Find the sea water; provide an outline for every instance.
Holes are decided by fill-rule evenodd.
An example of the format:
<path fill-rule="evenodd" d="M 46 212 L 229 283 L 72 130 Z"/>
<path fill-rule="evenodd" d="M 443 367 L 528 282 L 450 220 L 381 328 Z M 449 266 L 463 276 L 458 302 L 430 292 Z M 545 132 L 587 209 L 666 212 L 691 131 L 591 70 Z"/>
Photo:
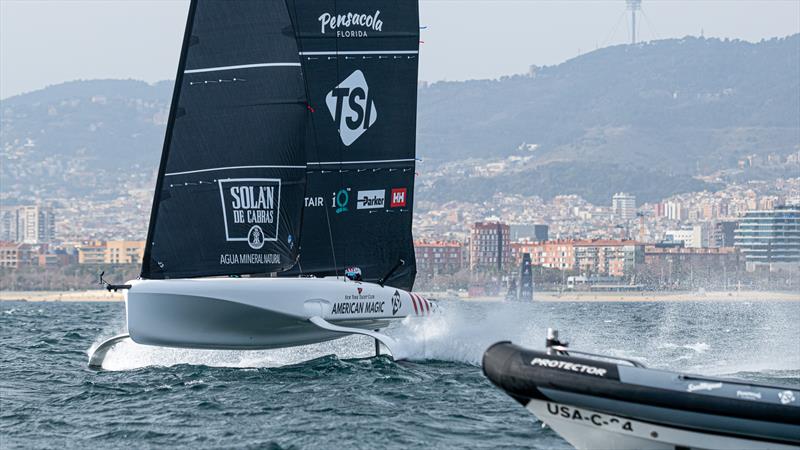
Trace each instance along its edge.
<path fill-rule="evenodd" d="M 575 348 L 637 359 L 649 366 L 800 387 L 800 302 L 714 302 L 540 303 L 442 301 L 444 314 L 424 320 L 407 320 L 386 330 L 401 342 L 396 350 L 409 360 L 394 363 L 389 357 L 369 358 L 375 347 L 368 338 L 350 337 L 317 345 L 269 351 L 205 351 L 155 348 L 124 343 L 110 352 L 103 372 L 87 370 L 87 351 L 103 339 L 124 330 L 123 303 L 41 303 L 7 302 L 0 304 L 0 448 L 135 448 L 159 446 L 225 448 L 570 448 L 568 444 L 484 378 L 479 367 L 483 351 L 492 343 L 503 340 L 542 349 L 546 327 L 555 327 Z"/>

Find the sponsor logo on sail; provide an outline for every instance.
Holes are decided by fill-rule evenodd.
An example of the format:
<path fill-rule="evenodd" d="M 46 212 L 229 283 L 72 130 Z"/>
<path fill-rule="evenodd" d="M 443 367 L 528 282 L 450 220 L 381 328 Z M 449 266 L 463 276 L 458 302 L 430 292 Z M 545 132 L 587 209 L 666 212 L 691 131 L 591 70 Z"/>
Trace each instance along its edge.
<path fill-rule="evenodd" d="M 339 14 L 333 14 L 326 12 L 319 16 L 318 20 L 320 23 L 321 33 L 324 34 L 329 31 L 335 31 L 337 37 L 368 37 L 368 31 L 382 31 L 383 22 L 379 18 L 380 14 L 380 10 L 376 10 L 373 14 L 357 13 L 350 12 Z"/>
<path fill-rule="evenodd" d="M 348 211 L 349 195 L 349 188 L 347 189 L 342 189 L 335 193 L 333 200 L 333 205 L 337 214 L 343 213 Z"/>
<path fill-rule="evenodd" d="M 391 199 L 390 206 L 391 208 L 404 207 L 406 206 L 406 202 L 407 188 L 393 188 L 391 191 Z"/>
<path fill-rule="evenodd" d="M 268 241 L 277 241 L 279 214 L 281 180 L 265 178 L 241 178 L 239 179 L 224 179 L 218 180 L 225 230 L 225 237 L 228 242 L 239 241 L 246 242 L 253 250 L 260 250 Z"/>
<path fill-rule="evenodd" d="M 534 358 L 530 364 L 536 366 L 551 368 L 589 374 L 597 376 L 605 376 L 607 369 L 587 365 L 543 358 Z"/>
<path fill-rule="evenodd" d="M 384 207 L 385 197 L 385 190 L 370 190 L 366 191 L 358 191 L 357 198 L 357 209 L 375 209 Z"/>
<path fill-rule="evenodd" d="M 691 392 L 700 391 L 704 390 L 709 391 L 717 389 L 722 388 L 723 384 L 721 383 L 715 383 L 701 382 L 699 383 L 690 383 L 687 387 L 687 392 Z"/>
<path fill-rule="evenodd" d="M 396 315 L 397 313 L 400 309 L 402 305 L 401 297 L 399 292 L 400 291 L 396 290 L 392 297 L 392 315 Z"/>
<path fill-rule="evenodd" d="M 248 264 L 255 265 L 276 264 L 280 264 L 280 255 L 276 253 L 245 253 L 241 254 L 220 254 L 220 265 L 233 265 Z"/>
<path fill-rule="evenodd" d="M 259 225 L 253 225 L 248 233 L 247 241 L 251 248 L 256 249 L 260 249 L 265 244 L 264 235 L 263 231 Z"/>
<path fill-rule="evenodd" d="M 378 116 L 377 111 L 364 75 L 361 70 L 356 70 L 328 93 L 325 100 L 330 113 L 337 127 L 343 144 L 348 147 L 354 142 L 376 122 Z"/>
<path fill-rule="evenodd" d="M 793 392 L 789 390 L 787 390 L 778 393 L 778 397 L 781 403 L 782 404 L 786 404 L 793 403 L 796 399 L 796 398 Z"/>
<path fill-rule="evenodd" d="M 314 196 L 316 197 L 305 197 L 305 207 L 320 207 L 324 205 L 323 197 L 319 196 Z"/>

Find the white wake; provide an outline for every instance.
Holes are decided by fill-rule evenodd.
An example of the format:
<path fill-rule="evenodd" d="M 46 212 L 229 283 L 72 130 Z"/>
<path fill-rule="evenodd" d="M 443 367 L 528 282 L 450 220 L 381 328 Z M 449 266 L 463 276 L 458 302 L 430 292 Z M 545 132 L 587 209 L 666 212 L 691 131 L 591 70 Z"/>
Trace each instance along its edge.
<path fill-rule="evenodd" d="M 775 370 L 800 370 L 800 354 L 792 340 L 797 331 L 790 331 L 778 341 L 756 331 L 771 327 L 791 326 L 792 318 L 760 309 L 756 315 L 750 317 L 753 335 L 714 327 L 711 321 L 703 334 L 686 323 L 684 305 L 677 305 L 646 326 L 646 333 L 632 331 L 631 318 L 642 312 L 610 311 L 601 305 L 495 302 L 445 301 L 442 305 L 442 313 L 428 318 L 408 318 L 384 331 L 399 342 L 393 350 L 396 358 L 414 361 L 437 360 L 479 365 L 484 351 L 495 342 L 507 340 L 529 348 L 543 349 L 546 327 L 556 327 L 573 348 L 615 356 L 637 359 L 651 367 L 714 375 Z M 174 349 L 146 346 L 125 342 L 118 345 L 108 353 L 104 367 L 108 370 L 128 370 L 150 366 L 169 366 L 182 364 L 246 368 L 275 367 L 296 364 L 328 355 L 335 355 L 341 359 L 372 357 L 375 345 L 370 337 L 350 336 L 325 343 L 273 350 L 237 351 Z M 116 334 L 125 329 L 121 321 L 103 332 L 104 337 Z"/>

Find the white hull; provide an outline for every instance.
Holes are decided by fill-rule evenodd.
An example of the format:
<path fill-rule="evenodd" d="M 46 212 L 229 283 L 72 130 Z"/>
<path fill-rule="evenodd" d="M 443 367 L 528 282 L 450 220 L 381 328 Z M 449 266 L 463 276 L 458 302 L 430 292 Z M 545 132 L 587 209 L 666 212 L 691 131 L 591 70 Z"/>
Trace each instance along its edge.
<path fill-rule="evenodd" d="M 309 344 L 338 338 L 348 334 L 338 330 L 322 328 L 309 320 L 314 316 L 341 327 L 368 330 L 378 330 L 386 327 L 394 320 L 429 314 L 436 306 L 420 297 L 399 289 L 326 276 L 326 278 L 218 278 L 132 281 L 130 289 L 126 293 L 128 332 L 133 341 L 142 344 L 172 347 L 214 349 L 267 349 Z"/>
<path fill-rule="evenodd" d="M 525 407 L 577 449 L 638 450 L 673 450 L 677 448 L 694 449 L 735 449 L 740 450 L 797 449 L 797 447 L 779 444 L 687 430 L 649 423 L 552 402 L 532 400 Z"/>

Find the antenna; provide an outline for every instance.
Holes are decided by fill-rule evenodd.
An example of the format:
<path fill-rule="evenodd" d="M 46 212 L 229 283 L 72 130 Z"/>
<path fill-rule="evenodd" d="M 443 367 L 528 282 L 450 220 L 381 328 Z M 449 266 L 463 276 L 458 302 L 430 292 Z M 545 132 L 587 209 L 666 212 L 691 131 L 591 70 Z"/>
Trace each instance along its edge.
<path fill-rule="evenodd" d="M 626 0 L 626 6 L 627 10 L 631 11 L 631 44 L 636 44 L 636 12 L 641 10 L 641 6 L 642 0 Z"/>

